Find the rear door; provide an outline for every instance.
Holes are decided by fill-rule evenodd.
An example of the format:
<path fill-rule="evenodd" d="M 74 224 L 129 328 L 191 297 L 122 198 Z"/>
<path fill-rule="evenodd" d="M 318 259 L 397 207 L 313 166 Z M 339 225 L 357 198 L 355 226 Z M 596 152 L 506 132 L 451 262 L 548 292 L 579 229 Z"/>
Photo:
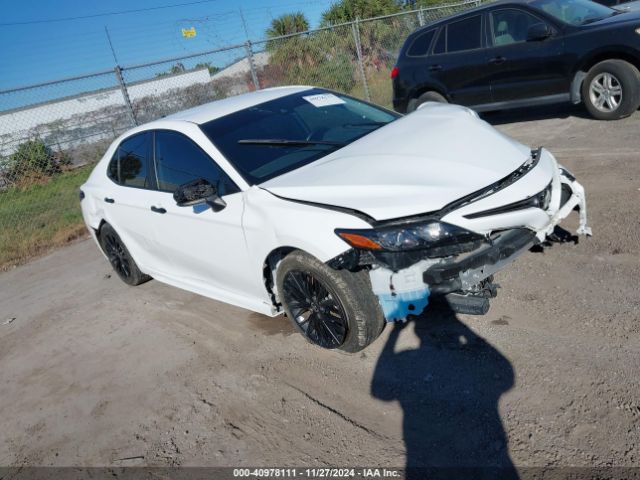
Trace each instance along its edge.
<path fill-rule="evenodd" d="M 490 101 L 490 82 L 488 74 L 487 56 L 483 31 L 484 14 L 478 14 L 454 21 L 441 27 L 433 46 L 432 54 L 427 59 L 427 66 L 428 74 L 434 79 L 436 83 L 442 85 L 453 103 L 465 105 L 473 105 Z"/>
<path fill-rule="evenodd" d="M 487 50 L 492 94 L 492 102 L 509 102 L 537 97 L 548 97 L 563 94 L 568 94 L 570 81 L 566 60 L 564 56 L 563 40 L 558 30 L 542 17 L 523 9 L 508 7 L 488 12 L 490 45 Z M 553 33 L 548 39 L 527 42 L 527 34 L 529 27 L 537 23 L 546 23 Z"/>
<path fill-rule="evenodd" d="M 151 140 L 152 136 L 150 132 L 143 132 L 134 135 L 122 141 L 116 150 L 109 164 L 107 174 L 113 183 L 110 187 L 101 194 L 98 200 L 102 201 L 107 222 L 111 224 L 123 241 L 136 261 L 143 270 L 154 265 L 153 252 L 153 239 L 154 235 L 149 208 L 149 197 L 155 187 L 151 159 Z"/>

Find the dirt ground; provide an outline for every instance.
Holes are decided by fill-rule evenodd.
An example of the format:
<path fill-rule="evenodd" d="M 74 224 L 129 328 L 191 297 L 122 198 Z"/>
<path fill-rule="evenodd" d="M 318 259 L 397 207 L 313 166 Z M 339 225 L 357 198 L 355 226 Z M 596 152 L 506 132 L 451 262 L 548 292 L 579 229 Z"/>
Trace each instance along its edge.
<path fill-rule="evenodd" d="M 532 146 L 544 145 L 581 180 L 587 192 L 594 238 L 526 254 L 496 278 L 502 287 L 487 316 L 473 317 L 432 309 L 403 328 L 389 326 L 372 346 L 359 355 L 348 355 L 314 348 L 297 335 L 284 317 L 268 318 L 151 281 L 134 289 L 118 281 L 92 241 L 81 241 L 0 276 L 0 465 L 111 466 L 148 465 L 243 466 L 402 466 L 406 465 L 633 466 L 640 465 L 640 225 L 640 114 L 619 122 L 606 123 L 586 119 L 581 110 L 559 108 L 486 116 L 504 132 Z M 563 225 L 574 229 L 578 222 L 573 218 Z"/>

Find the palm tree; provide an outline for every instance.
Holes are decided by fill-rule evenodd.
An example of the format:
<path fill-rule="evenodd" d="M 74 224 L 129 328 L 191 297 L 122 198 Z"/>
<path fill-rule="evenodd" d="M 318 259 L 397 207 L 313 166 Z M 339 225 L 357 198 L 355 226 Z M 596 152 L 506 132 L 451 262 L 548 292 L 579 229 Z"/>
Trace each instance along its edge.
<path fill-rule="evenodd" d="M 305 16 L 302 12 L 295 12 L 297 13 L 285 14 L 272 20 L 270 28 L 268 28 L 266 32 L 268 37 L 271 38 L 287 35 L 303 32 L 309 30 L 309 23 Z"/>

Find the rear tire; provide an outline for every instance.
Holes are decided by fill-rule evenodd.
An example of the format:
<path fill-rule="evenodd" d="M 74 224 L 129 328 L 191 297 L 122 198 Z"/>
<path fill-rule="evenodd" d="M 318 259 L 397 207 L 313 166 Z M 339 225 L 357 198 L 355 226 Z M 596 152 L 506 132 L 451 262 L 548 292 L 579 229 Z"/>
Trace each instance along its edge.
<path fill-rule="evenodd" d="M 419 96 L 419 97 L 411 100 L 408 105 L 407 109 L 408 113 L 414 111 L 422 104 L 428 102 L 449 103 L 445 97 L 439 93 L 434 91 L 427 91 Z"/>
<path fill-rule="evenodd" d="M 128 250 L 117 233 L 110 224 L 106 223 L 100 228 L 100 244 L 112 267 L 122 281 L 131 286 L 136 286 L 152 279 L 150 276 L 141 272 Z"/>
<path fill-rule="evenodd" d="M 294 251 L 283 259 L 278 268 L 276 275 L 277 290 L 287 316 L 308 341 L 323 348 L 340 350 L 351 353 L 360 351 L 373 342 L 381 333 L 385 325 L 385 320 L 380 306 L 371 289 L 370 281 L 366 271 L 354 272 L 333 269 L 307 253 L 300 251 Z"/>
<path fill-rule="evenodd" d="M 582 84 L 582 98 L 590 115 L 599 120 L 617 120 L 628 116 L 635 112 L 640 105 L 640 73 L 636 67 L 624 60 L 606 60 L 597 64 L 590 69 Z"/>

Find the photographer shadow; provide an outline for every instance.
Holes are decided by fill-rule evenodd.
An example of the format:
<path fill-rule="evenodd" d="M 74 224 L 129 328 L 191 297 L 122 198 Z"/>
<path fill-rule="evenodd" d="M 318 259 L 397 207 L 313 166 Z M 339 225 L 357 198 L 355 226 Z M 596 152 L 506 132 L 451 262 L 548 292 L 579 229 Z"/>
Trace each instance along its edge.
<path fill-rule="evenodd" d="M 371 392 L 374 397 L 386 401 L 398 400 L 403 410 L 403 433 L 406 449 L 406 478 L 454 479 L 519 479 L 518 474 L 509 456 L 507 438 L 498 410 L 499 398 L 514 385 L 514 371 L 508 360 L 495 348 L 461 322 L 447 305 L 431 305 L 424 316 L 413 322 L 395 324 L 377 363 L 371 385 Z M 415 332 L 420 341 L 419 348 L 395 352 L 400 334 L 410 323 L 415 325 Z"/>

